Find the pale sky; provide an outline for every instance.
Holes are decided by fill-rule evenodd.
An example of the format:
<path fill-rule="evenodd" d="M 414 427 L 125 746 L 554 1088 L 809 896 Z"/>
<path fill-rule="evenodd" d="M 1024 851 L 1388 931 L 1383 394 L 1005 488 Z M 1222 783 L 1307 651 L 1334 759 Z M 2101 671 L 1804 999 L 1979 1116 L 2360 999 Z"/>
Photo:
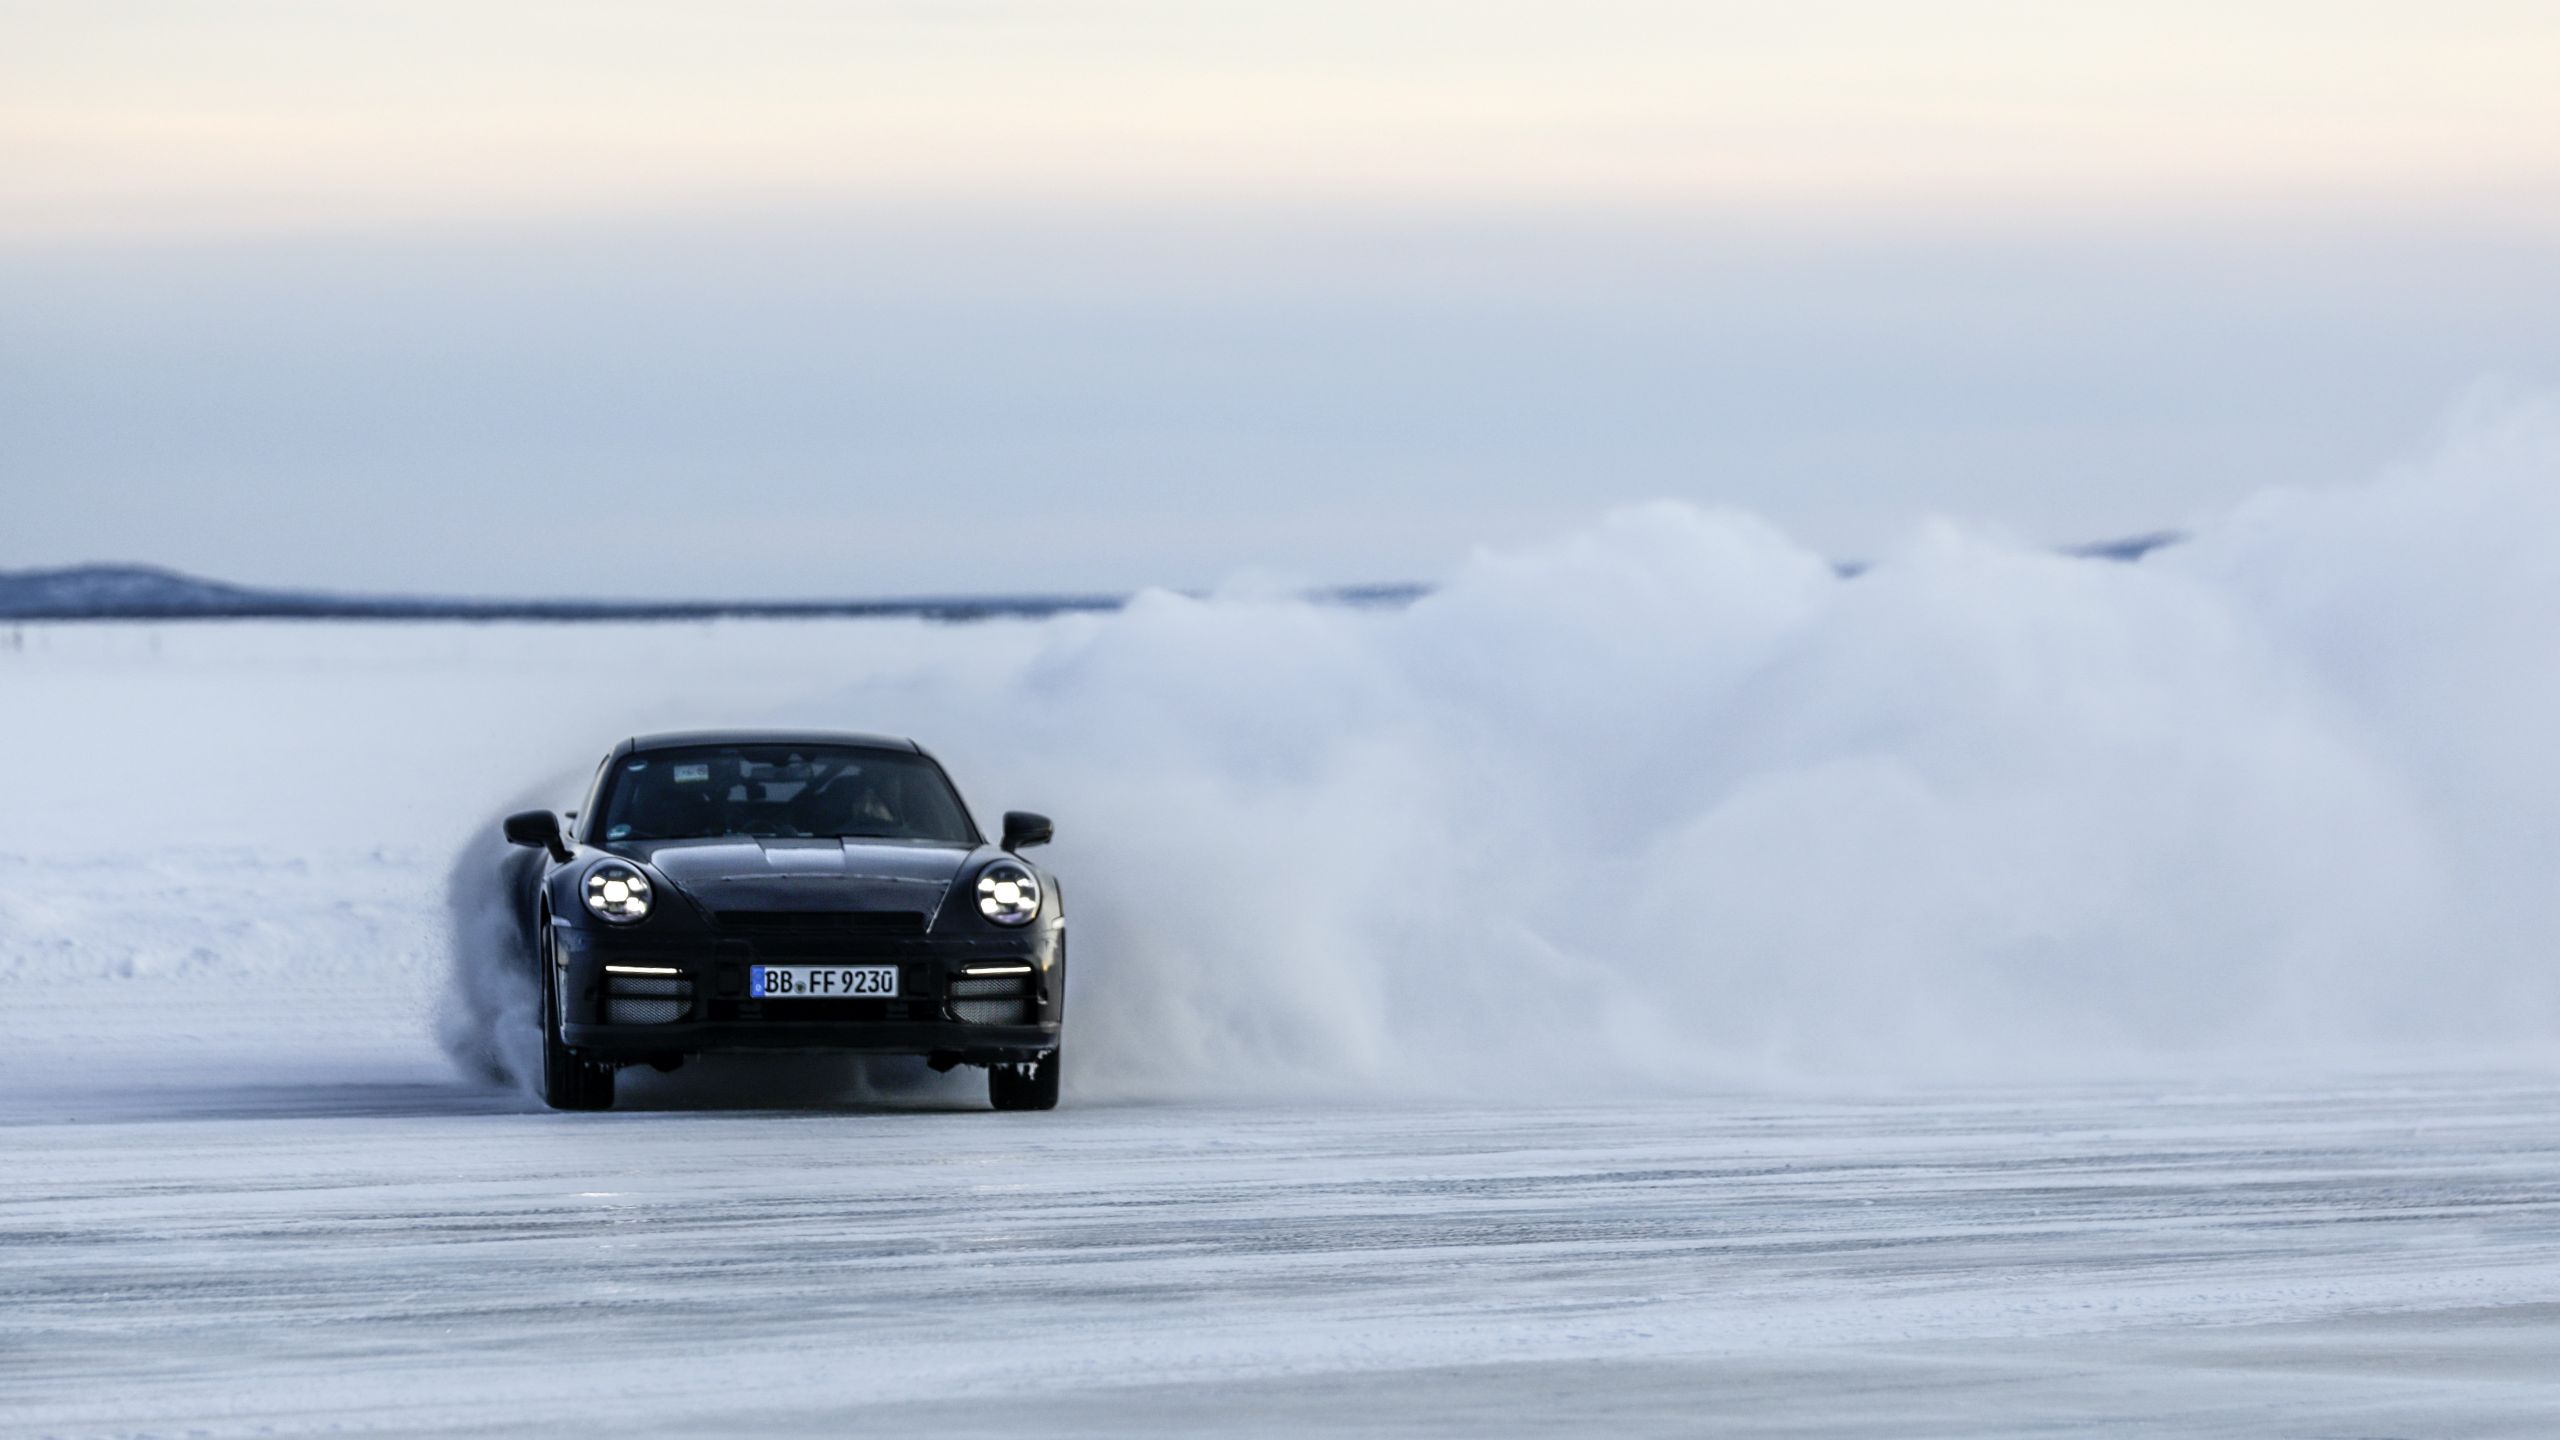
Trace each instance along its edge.
<path fill-rule="evenodd" d="M 1612 503 L 1670 495 L 1760 509 L 1832 552 L 1859 552 L 1938 512 L 2064 541 L 2176 524 L 2267 483 L 2344 483 L 2422 445 L 2434 417 L 2476 379 L 2560 380 L 2560 4 L 1439 3 L 785 3 L 0 2 L 0 567 L 137 558 L 255 582 L 545 593 L 803 594 L 1207 584 L 1241 569 L 1334 580 L 1431 576 L 1474 543 L 1539 535 Z"/>

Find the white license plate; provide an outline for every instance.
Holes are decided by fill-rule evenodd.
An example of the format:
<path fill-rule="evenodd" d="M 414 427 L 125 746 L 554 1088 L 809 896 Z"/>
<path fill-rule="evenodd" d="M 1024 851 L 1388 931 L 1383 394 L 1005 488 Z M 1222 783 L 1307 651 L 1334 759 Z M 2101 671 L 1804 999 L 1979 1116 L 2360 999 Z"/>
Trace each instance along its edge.
<path fill-rule="evenodd" d="M 750 995 L 759 999 L 806 999 L 893 998 L 899 995 L 899 969 L 894 966 L 859 966 L 755 965 L 750 967 Z"/>

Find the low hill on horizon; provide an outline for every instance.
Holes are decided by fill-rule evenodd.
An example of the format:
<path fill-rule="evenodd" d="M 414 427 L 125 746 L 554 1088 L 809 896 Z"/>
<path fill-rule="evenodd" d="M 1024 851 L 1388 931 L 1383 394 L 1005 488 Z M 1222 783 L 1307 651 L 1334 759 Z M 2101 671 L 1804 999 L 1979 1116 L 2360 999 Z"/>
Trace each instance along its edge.
<path fill-rule="evenodd" d="M 1127 593 L 970 595 L 792 600 L 641 600 L 370 595 L 243 586 L 152 565 L 101 563 L 0 572 L 0 622 L 49 621 L 303 619 L 317 620 L 608 621 L 696 620 L 722 618 L 920 618 L 947 621 L 1041 617 L 1118 610 L 1132 598 Z M 1431 587 L 1413 582 L 1328 587 L 1308 592 L 1313 601 L 1349 605 L 1402 605 L 1426 594 Z M 2175 531 L 2064 548 L 2060 554 L 2128 563 L 2185 538 Z M 1867 567 L 1858 562 L 1841 562 L 1840 573 L 1853 577 Z"/>
<path fill-rule="evenodd" d="M 0 572 L 0 622 L 40 620 L 215 620 L 219 619 L 644 621 L 725 618 L 923 618 L 948 621 L 1045 616 L 1119 609 L 1131 598 L 1125 594 L 982 595 L 793 600 L 677 600 L 547 599 L 371 595 L 250 587 L 198 577 L 155 565 L 91 564 Z M 1423 586 L 1387 585 L 1341 587 L 1314 592 L 1315 598 L 1346 604 L 1399 604 L 1421 593 Z"/>

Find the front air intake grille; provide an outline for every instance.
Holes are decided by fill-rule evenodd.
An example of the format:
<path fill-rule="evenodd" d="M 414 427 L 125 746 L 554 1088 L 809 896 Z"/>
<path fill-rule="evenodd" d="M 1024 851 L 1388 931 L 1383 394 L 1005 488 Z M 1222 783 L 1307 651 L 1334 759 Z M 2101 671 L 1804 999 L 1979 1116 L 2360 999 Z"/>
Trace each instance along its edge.
<path fill-rule="evenodd" d="M 603 1002 L 605 1024 L 666 1024 L 682 1019 L 691 1009 L 693 994 L 692 982 L 686 977 L 606 973 Z"/>
<path fill-rule="evenodd" d="M 1028 973 L 988 976 L 973 976 L 954 979 L 949 986 L 950 1010 L 955 1020 L 977 1024 L 1021 1024 L 1030 1021 L 1032 976 Z"/>
<path fill-rule="evenodd" d="M 953 999 L 967 999 L 1002 996 L 1015 997 L 1024 993 L 1029 977 L 1022 975 L 957 979 L 950 983 L 949 993 Z"/>

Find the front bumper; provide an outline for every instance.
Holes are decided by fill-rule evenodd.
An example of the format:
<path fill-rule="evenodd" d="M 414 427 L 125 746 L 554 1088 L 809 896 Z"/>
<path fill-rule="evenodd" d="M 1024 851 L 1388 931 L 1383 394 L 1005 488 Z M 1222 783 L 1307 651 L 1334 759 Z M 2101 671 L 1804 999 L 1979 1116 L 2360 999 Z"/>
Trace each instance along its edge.
<path fill-rule="evenodd" d="M 995 1025 L 940 1021 L 918 1022 L 735 1021 L 644 1025 L 563 1024 L 561 1037 L 569 1046 L 603 1058 L 636 1060 L 717 1052 L 830 1052 L 856 1054 L 947 1056 L 967 1064 L 1029 1063 L 1059 1048 L 1059 1025 Z"/>
<path fill-rule="evenodd" d="M 643 1060 L 716 1052 L 827 1052 L 937 1056 L 975 1064 L 1018 1063 L 1058 1049 L 1066 989 L 1063 925 L 1052 922 L 1019 933 L 885 936 L 721 935 L 554 924 L 561 1042 L 600 1059 Z M 758 964 L 894 965 L 899 971 L 899 996 L 834 999 L 757 999 L 750 994 L 749 969 Z M 1019 976 L 1019 1005 L 988 1007 L 985 982 L 995 975 Z"/>

